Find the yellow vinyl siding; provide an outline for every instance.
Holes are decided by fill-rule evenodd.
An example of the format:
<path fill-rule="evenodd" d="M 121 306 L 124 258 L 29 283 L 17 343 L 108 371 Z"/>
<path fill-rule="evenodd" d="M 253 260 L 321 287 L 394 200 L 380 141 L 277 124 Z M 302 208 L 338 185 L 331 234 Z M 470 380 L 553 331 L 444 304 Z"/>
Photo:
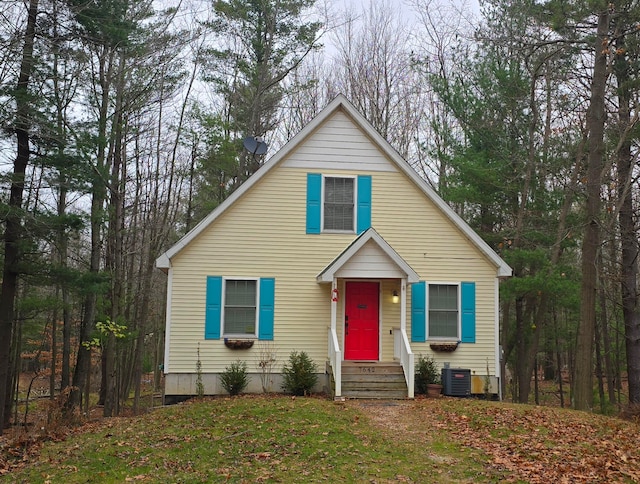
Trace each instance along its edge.
<path fill-rule="evenodd" d="M 306 201 L 306 174 L 311 171 L 326 174 L 351 175 L 372 174 L 372 226 L 426 282 L 476 281 L 476 344 L 462 344 L 455 353 L 435 354 L 437 360 L 485 374 L 488 360 L 490 370 L 494 375 L 494 283 L 497 269 L 465 238 L 411 180 L 398 171 L 388 170 L 393 166 L 342 113 L 338 113 L 316 131 L 300 148 L 262 178 L 172 260 L 172 296 L 170 322 L 169 372 L 174 373 L 194 373 L 196 366 L 196 349 L 199 343 L 202 372 L 220 372 L 233 361 L 240 359 L 247 362 L 249 371 L 256 372 L 260 341 L 249 350 L 229 350 L 221 340 L 204 340 L 204 322 L 206 275 L 216 275 L 230 277 L 275 277 L 274 345 L 280 361 L 275 366 L 277 372 L 293 350 L 305 350 L 323 372 L 327 354 L 327 329 L 330 325 L 330 284 L 317 284 L 316 276 L 355 239 L 356 234 L 327 234 L 309 235 L 305 233 Z M 400 291 L 400 280 L 381 280 L 381 359 L 389 361 L 393 358 L 393 337 L 388 331 L 400 325 L 400 304 L 391 304 L 391 294 L 394 289 Z M 335 129 L 342 139 L 358 140 L 358 148 L 348 148 L 344 143 L 327 150 L 325 143 L 337 137 Z M 428 344 L 413 344 L 414 353 L 431 353 Z M 342 296 L 338 310 L 338 334 L 342 343 Z M 358 170 L 339 170 L 334 167 L 341 158 L 348 167 L 361 166 Z M 407 327 L 410 334 L 410 288 L 407 295 Z M 298 166 L 311 160 L 318 160 L 315 168 Z M 344 284 L 341 280 L 340 295 L 344 295 Z"/>
<path fill-rule="evenodd" d="M 281 163 L 284 168 L 293 168 L 341 170 L 351 170 L 356 173 L 360 173 L 366 163 L 367 171 L 396 171 L 397 169 L 375 146 L 365 134 L 354 126 L 351 120 L 345 113 L 338 111 L 315 131 L 299 148 Z"/>

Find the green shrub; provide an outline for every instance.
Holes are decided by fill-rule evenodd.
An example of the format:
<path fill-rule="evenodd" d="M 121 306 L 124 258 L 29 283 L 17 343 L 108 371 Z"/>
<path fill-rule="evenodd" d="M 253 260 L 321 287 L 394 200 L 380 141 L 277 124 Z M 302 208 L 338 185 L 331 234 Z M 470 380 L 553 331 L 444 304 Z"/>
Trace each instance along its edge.
<path fill-rule="evenodd" d="M 223 388 L 231 395 L 237 395 L 245 389 L 248 384 L 249 380 L 246 363 L 239 360 L 238 361 L 225 368 L 225 370 L 220 377 Z"/>
<path fill-rule="evenodd" d="M 283 373 L 284 377 L 282 387 L 287 393 L 291 393 L 295 395 L 302 396 L 310 393 L 317 381 L 318 377 L 316 373 L 317 369 L 316 365 L 304 351 L 299 352 L 295 351 L 290 354 L 289 361 L 283 367 Z"/>
<path fill-rule="evenodd" d="M 415 388 L 417 393 L 423 394 L 427 394 L 427 384 L 440 384 L 441 380 L 440 373 L 438 370 L 437 364 L 433 358 L 429 356 L 423 356 L 421 355 L 417 361 L 415 375 Z"/>

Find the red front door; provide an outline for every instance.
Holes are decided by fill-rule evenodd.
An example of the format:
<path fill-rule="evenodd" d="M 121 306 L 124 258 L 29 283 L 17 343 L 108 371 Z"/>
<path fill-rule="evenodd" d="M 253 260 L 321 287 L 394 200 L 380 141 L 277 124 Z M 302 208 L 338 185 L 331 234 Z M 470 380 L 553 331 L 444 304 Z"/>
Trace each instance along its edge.
<path fill-rule="evenodd" d="M 377 282 L 346 282 L 345 299 L 345 360 L 378 360 L 379 356 L 379 287 Z"/>

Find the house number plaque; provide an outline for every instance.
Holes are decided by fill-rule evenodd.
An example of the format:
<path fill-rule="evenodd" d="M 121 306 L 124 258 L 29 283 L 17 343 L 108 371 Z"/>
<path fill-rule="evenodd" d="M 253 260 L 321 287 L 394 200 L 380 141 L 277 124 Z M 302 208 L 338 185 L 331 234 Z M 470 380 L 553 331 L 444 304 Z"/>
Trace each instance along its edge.
<path fill-rule="evenodd" d="M 371 367 L 363 367 L 359 370 L 363 373 L 375 373 L 375 368 Z"/>

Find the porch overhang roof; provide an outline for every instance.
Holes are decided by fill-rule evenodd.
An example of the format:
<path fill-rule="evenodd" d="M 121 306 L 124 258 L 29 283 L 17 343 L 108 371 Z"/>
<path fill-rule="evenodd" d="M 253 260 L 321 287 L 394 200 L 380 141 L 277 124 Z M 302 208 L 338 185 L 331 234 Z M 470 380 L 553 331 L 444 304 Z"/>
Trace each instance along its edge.
<path fill-rule="evenodd" d="M 367 243 L 371 241 L 379 247 L 393 264 L 397 267 L 402 274 L 406 275 L 408 284 L 419 282 L 420 277 L 411 267 L 382 237 L 374 228 L 370 228 L 361 234 L 347 247 L 321 272 L 317 276 L 317 282 L 322 283 L 332 282 L 336 275 Z"/>

